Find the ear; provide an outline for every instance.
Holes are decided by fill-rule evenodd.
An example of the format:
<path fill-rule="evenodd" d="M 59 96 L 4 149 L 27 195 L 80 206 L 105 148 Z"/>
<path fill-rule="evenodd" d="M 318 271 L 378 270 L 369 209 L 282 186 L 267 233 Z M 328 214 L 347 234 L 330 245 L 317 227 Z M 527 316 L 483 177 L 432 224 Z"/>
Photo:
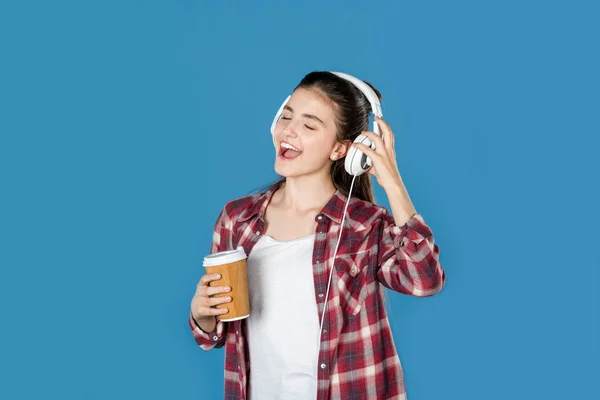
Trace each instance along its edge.
<path fill-rule="evenodd" d="M 334 161 L 342 158 L 346 155 L 349 150 L 351 145 L 352 145 L 352 141 L 347 140 L 343 142 L 337 142 L 334 146 L 330 155 L 330 159 L 334 160 Z"/>

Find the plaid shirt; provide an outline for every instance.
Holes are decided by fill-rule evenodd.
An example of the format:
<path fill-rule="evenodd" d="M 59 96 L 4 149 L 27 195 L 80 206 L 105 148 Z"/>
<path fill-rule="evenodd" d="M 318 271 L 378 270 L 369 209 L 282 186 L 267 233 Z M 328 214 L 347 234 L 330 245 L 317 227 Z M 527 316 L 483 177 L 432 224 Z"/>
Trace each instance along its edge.
<path fill-rule="evenodd" d="M 396 350 L 383 302 L 383 287 L 405 294 L 424 297 L 436 294 L 444 287 L 445 273 L 439 261 L 439 252 L 431 231 L 420 214 L 415 214 L 404 226 L 397 226 L 386 208 L 353 197 L 350 201 L 330 287 L 318 362 L 318 391 L 315 395 L 317 400 L 336 399 L 406 399 L 403 370 Z M 246 335 L 246 320 L 227 322 L 218 321 L 214 332 L 206 333 L 197 326 L 190 314 L 188 322 L 198 345 L 206 351 L 225 346 L 225 399 L 249 400 L 248 390 L 251 361 L 249 357 Z M 234 249 L 240 244 L 248 255 L 266 228 L 264 215 L 269 202 L 278 185 L 265 192 L 236 199 L 226 204 L 215 225 L 211 253 Z M 313 263 L 315 298 L 320 320 L 324 308 L 329 272 L 347 197 L 338 191 L 316 217 L 317 226 L 312 259 Z"/>

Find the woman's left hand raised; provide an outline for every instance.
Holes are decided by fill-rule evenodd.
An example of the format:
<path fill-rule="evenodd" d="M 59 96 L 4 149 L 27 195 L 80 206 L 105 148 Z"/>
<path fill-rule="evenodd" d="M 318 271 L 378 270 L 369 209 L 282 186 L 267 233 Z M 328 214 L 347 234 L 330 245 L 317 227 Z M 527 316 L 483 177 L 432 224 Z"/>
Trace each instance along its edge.
<path fill-rule="evenodd" d="M 399 170 L 398 170 L 394 145 L 394 135 L 389 125 L 381 118 L 375 116 L 375 122 L 379 126 L 382 137 L 373 132 L 369 131 L 362 132 L 362 134 L 370 138 L 375 144 L 375 150 L 363 144 L 357 143 L 352 144 L 366 155 L 371 158 L 373 166 L 367 172 L 376 177 L 378 182 L 386 191 L 395 187 L 402 187 L 403 185 Z"/>

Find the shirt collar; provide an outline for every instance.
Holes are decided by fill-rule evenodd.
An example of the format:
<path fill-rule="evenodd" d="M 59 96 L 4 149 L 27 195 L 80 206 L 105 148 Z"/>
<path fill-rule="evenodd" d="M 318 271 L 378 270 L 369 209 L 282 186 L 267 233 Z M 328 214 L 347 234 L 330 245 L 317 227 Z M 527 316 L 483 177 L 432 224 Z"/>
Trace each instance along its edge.
<path fill-rule="evenodd" d="M 336 223 L 340 224 L 342 219 L 346 201 L 348 197 L 338 190 L 336 191 L 329 201 L 326 204 L 323 208 L 320 213 L 321 214 L 329 218 Z"/>
<path fill-rule="evenodd" d="M 240 214 L 239 221 L 245 221 L 253 217 L 257 216 L 264 221 L 264 218 L 267 207 L 273 195 L 278 189 L 283 182 L 281 182 L 273 185 L 264 192 L 258 195 L 251 205 Z M 334 194 L 321 210 L 319 214 L 327 217 L 333 221 L 339 224 L 342 220 L 345 204 L 348 197 L 338 190 Z"/>

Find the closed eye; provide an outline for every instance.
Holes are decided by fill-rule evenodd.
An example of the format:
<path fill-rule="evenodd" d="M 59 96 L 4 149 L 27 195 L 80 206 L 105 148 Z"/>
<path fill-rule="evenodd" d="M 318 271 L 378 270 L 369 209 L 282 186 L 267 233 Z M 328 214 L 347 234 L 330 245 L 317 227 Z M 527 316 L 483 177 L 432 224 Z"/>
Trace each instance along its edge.
<path fill-rule="evenodd" d="M 310 130 L 315 130 L 315 128 L 313 128 L 307 125 L 304 126 Z"/>

